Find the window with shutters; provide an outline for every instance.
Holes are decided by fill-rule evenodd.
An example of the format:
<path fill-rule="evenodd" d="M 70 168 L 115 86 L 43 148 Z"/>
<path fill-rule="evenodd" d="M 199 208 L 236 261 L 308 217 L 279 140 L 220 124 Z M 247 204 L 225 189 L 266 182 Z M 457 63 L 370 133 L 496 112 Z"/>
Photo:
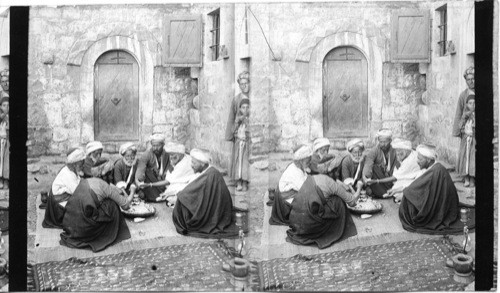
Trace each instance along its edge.
<path fill-rule="evenodd" d="M 438 15 L 439 25 L 438 23 L 439 35 L 438 45 L 439 49 L 439 56 L 443 56 L 446 55 L 446 50 L 447 50 L 446 46 L 447 42 L 447 6 L 446 4 L 436 9 L 436 11 Z"/>
<path fill-rule="evenodd" d="M 178 16 L 170 16 L 166 17 L 165 26 L 166 26 L 164 30 L 166 34 L 164 38 L 163 63 L 168 66 L 189 67 L 202 67 L 202 42 L 201 15 L 180 15 Z"/>
<path fill-rule="evenodd" d="M 208 15 L 211 20 L 212 27 L 211 27 L 210 31 L 212 39 L 210 47 L 212 59 L 210 60 L 214 61 L 218 60 L 219 56 L 220 36 L 220 9 L 218 9 L 214 11 L 208 14 Z"/>
<path fill-rule="evenodd" d="M 391 23 L 392 27 L 391 34 L 391 60 L 394 62 L 408 62 L 412 63 L 425 62 L 430 62 L 430 32 L 429 11 L 412 11 L 397 11 L 392 14 Z"/>

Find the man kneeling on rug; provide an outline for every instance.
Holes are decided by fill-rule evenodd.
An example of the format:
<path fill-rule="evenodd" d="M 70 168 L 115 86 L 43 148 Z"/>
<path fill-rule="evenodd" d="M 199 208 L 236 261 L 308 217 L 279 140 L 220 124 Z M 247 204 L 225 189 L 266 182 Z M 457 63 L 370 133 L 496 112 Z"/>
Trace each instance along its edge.
<path fill-rule="evenodd" d="M 437 162 L 437 154 L 434 146 L 422 144 L 417 147 L 417 161 L 423 172 L 419 177 L 403 190 L 402 200 L 399 210 L 399 217 L 404 229 L 413 232 L 428 234 L 461 234 L 464 226 L 460 219 L 459 209 L 460 205 L 456 188 L 449 173 L 444 166 Z M 474 228 L 475 224 L 474 209 L 472 208 L 471 218 L 468 224 L 469 229 Z"/>
<path fill-rule="evenodd" d="M 133 196 L 132 194 L 126 196 L 122 195 L 124 191 L 98 178 L 91 178 L 81 181 L 71 197 L 69 198 L 62 224 L 64 232 L 61 235 L 60 244 L 74 248 L 91 248 L 94 253 L 103 250 L 114 243 L 130 238 L 131 236 L 123 215 L 120 210 L 120 207 L 125 210 L 129 209 Z"/>
<path fill-rule="evenodd" d="M 192 161 L 191 166 L 195 174 L 186 187 L 177 193 L 177 198 L 173 212 L 173 222 L 178 233 L 184 235 L 205 238 L 211 238 L 234 237 L 238 235 L 238 231 L 232 219 L 233 204 L 231 195 L 226 185 L 222 175 L 217 169 L 210 165 L 210 158 L 208 152 L 198 149 L 193 149 L 190 153 Z"/>
<path fill-rule="evenodd" d="M 361 189 L 357 189 L 356 193 L 351 193 L 348 187 L 323 174 L 318 175 L 308 176 L 306 180 L 299 191 L 295 196 L 291 206 L 291 210 L 289 218 L 289 224 L 291 228 L 287 232 L 287 241 L 300 245 L 308 245 L 315 244 L 321 249 L 326 248 L 342 238 L 344 239 L 353 236 L 357 234 L 355 226 L 345 205 L 355 206 L 360 195 Z"/>

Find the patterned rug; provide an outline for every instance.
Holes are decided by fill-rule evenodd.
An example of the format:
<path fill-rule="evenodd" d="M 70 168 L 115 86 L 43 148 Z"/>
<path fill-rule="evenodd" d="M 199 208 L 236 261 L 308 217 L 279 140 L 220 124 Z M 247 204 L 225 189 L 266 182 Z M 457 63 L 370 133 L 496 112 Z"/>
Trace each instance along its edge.
<path fill-rule="evenodd" d="M 453 269 L 446 267 L 446 260 L 453 255 L 453 247 L 446 238 L 435 238 L 383 244 L 309 256 L 298 255 L 290 258 L 275 259 L 259 263 L 259 270 L 261 281 L 262 291 L 388 291 L 459 291 L 464 290 L 465 285 L 453 281 Z"/>
<path fill-rule="evenodd" d="M 33 291 L 165 291 L 217 291 L 222 290 L 235 291 L 234 279 L 231 274 L 222 270 L 222 265 L 232 259 L 230 249 L 222 242 L 213 242 L 171 246 L 141 250 L 135 250 L 123 253 L 84 259 L 71 258 L 65 261 L 55 262 L 49 262 L 28 266 L 28 290 Z M 258 289 L 258 274 L 251 274 L 248 279 L 250 284 L 255 283 L 254 290 Z"/>
<path fill-rule="evenodd" d="M 453 246 L 447 238 L 431 238 L 363 247 L 328 253 L 307 256 L 299 255 L 289 258 L 275 259 L 258 263 L 247 279 L 244 291 L 463 291 L 466 286 L 453 281 L 453 269 L 446 267 L 446 260 L 453 255 Z M 74 258 L 58 262 L 49 262 L 28 266 L 28 290 L 33 291 L 220 291 L 241 291 L 241 280 L 237 280 L 229 273 L 222 270 L 222 265 L 232 259 L 233 250 L 223 242 L 198 243 L 131 251 L 124 253 L 81 259 Z"/>

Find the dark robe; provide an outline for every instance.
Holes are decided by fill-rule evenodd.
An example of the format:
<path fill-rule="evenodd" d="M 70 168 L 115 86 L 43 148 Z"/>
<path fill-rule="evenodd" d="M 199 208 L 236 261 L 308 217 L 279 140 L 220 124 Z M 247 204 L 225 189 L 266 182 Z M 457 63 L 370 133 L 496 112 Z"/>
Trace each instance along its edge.
<path fill-rule="evenodd" d="M 169 156 L 167 152 L 163 151 L 159 158 L 158 163 L 161 166 L 162 161 L 164 168 L 162 173 L 159 166 L 158 168 L 156 161 L 156 157 L 151 148 L 149 150 L 142 154 L 138 161 L 137 166 L 137 170 L 135 175 L 136 181 L 147 183 L 153 183 L 164 180 L 166 175 L 167 170 L 173 171 L 173 168 L 170 163 Z M 156 198 L 163 192 L 165 191 L 166 187 L 164 186 L 160 186 L 158 187 L 146 187 L 142 189 L 144 193 L 146 201 L 156 202 Z"/>
<path fill-rule="evenodd" d="M 290 214 L 289 219 L 291 229 L 287 230 L 287 241 L 300 245 L 317 245 L 320 250 L 328 247 L 338 240 L 347 238 L 357 234 L 353 221 L 347 209 L 345 204 L 340 197 L 334 195 L 326 199 L 321 189 L 316 184 L 313 177 L 309 176 L 295 197 Z M 345 228 L 349 225 L 349 229 Z"/>
<path fill-rule="evenodd" d="M 47 228 L 62 228 L 62 223 L 65 212 L 65 208 L 58 203 L 68 200 L 71 196 L 71 194 L 65 192 L 65 193 L 58 195 L 54 196 L 52 192 L 52 188 L 51 187 L 47 198 L 47 202 L 44 219 L 42 223 L 42 227 Z"/>
<path fill-rule="evenodd" d="M 283 199 L 283 194 L 286 194 L 286 198 L 294 197 L 297 193 L 297 191 L 293 190 L 288 191 L 284 193 L 279 192 L 279 187 L 277 187 L 275 192 L 275 196 L 272 205 L 272 209 L 271 216 L 269 219 L 269 225 L 282 225 L 289 226 L 289 216 L 291 209 L 292 205 L 290 203 Z"/>
<path fill-rule="evenodd" d="M 396 151 L 391 146 L 386 153 L 383 152 L 378 145 L 377 145 L 368 152 L 364 160 L 364 165 L 362 170 L 363 174 L 366 178 L 377 179 L 383 179 L 392 176 L 395 167 L 399 167 L 400 163 L 397 159 Z M 370 187 L 373 196 L 380 198 L 394 185 L 391 181 L 387 183 L 379 183 L 371 184 Z M 388 163 L 390 166 L 389 170 L 387 170 Z"/>
<path fill-rule="evenodd" d="M 115 186 L 118 182 L 122 181 L 126 183 L 127 182 L 126 191 L 128 193 L 130 193 L 130 187 L 135 181 L 135 176 L 137 169 L 137 161 L 135 165 L 131 166 L 127 166 L 122 157 L 122 159 L 117 160 L 114 165 L 114 169 L 113 173 Z M 131 177 L 130 182 L 127 183 L 130 171 L 133 168 Z"/>
<path fill-rule="evenodd" d="M 205 238 L 230 238 L 238 236 L 238 229 L 232 219 L 233 205 L 231 195 L 220 172 L 213 167 L 210 167 L 197 178 L 191 182 L 181 191 L 177 195 L 177 199 L 173 213 L 173 222 L 178 233 L 184 235 Z"/>
<path fill-rule="evenodd" d="M 348 178 L 353 178 L 354 182 L 353 187 L 355 187 L 357 182 L 357 181 L 362 180 L 362 176 L 364 164 L 364 157 L 359 163 L 355 163 L 352 159 L 351 155 L 348 154 L 342 159 L 340 171 L 340 175 L 339 176 L 341 181 L 343 181 Z M 359 172 L 357 177 L 355 179 L 357 168 L 358 168 L 358 164 L 361 164 L 360 168 L 360 172 Z"/>
<path fill-rule="evenodd" d="M 470 89 L 466 89 L 460 93 L 457 103 L 457 105 L 455 113 L 452 130 L 452 136 L 456 137 L 460 137 L 462 136 L 460 124 L 460 121 L 463 115 L 464 109 L 466 109 L 466 103 L 467 97 L 470 95 L 469 90 Z"/>
<path fill-rule="evenodd" d="M 108 198 L 99 203 L 97 196 L 90 186 L 87 180 L 82 180 L 71 197 L 70 197 L 66 206 L 66 211 L 62 223 L 64 231 L 61 235 L 60 244 L 73 248 L 91 248 L 93 252 L 98 252 L 113 244 L 131 237 L 128 227 L 117 203 Z"/>
<path fill-rule="evenodd" d="M 403 190 L 403 198 L 399 210 L 399 217 L 404 229 L 408 231 L 426 234 L 459 234 L 463 233 L 464 224 L 460 220 L 459 198 L 454 184 L 447 170 L 439 163 L 435 163 L 432 167 L 419 177 L 411 184 Z M 471 208 L 471 219 L 468 223 L 469 230 L 475 227 L 475 213 L 473 208 Z"/>
<path fill-rule="evenodd" d="M 112 170 L 107 172 L 106 174 L 100 174 L 96 176 L 95 177 L 92 173 L 92 168 L 98 167 L 108 162 L 108 159 L 105 159 L 101 157 L 98 161 L 94 163 L 94 162 L 88 155 L 85 159 L 83 167 L 83 174 L 82 178 L 87 178 L 96 177 L 102 179 L 108 183 L 112 183 L 113 181 L 113 177 Z"/>

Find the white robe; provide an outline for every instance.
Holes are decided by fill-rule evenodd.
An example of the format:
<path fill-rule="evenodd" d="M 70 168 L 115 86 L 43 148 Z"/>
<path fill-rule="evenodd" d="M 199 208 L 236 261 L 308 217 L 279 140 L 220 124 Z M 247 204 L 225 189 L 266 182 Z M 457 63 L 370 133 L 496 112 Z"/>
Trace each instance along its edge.
<path fill-rule="evenodd" d="M 188 155 L 184 155 L 184 157 L 176 164 L 171 172 L 167 171 L 165 179 L 171 184 L 167 188 L 164 193 L 166 196 L 175 195 L 180 191 L 186 187 L 187 185 L 193 178 L 195 174 L 191 166 L 191 157 Z"/>
<path fill-rule="evenodd" d="M 283 173 L 279 181 L 278 188 L 281 193 L 286 192 L 292 190 L 299 191 L 303 184 L 307 178 L 307 173 L 303 171 L 299 168 L 292 162 L 286 169 Z M 291 198 L 286 200 L 290 202 L 294 200 Z"/>
<path fill-rule="evenodd" d="M 80 182 L 80 177 L 69 169 L 66 165 L 61 170 L 57 175 L 52 184 L 52 195 L 59 195 L 65 193 L 73 194 L 75 190 Z"/>
<path fill-rule="evenodd" d="M 392 188 L 394 190 L 399 190 L 401 191 L 413 182 L 416 178 L 422 174 L 420 167 L 417 162 L 417 152 L 412 150 L 406 159 L 404 159 L 399 168 L 394 170 L 393 175 L 397 180 L 394 184 Z"/>

